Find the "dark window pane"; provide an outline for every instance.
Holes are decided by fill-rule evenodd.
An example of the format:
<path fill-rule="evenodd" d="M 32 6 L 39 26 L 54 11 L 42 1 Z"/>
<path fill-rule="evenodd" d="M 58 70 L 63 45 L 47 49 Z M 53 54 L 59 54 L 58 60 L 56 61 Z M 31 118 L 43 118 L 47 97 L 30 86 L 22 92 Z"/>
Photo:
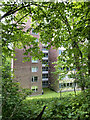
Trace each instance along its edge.
<path fill-rule="evenodd" d="M 32 76 L 32 82 L 37 82 L 38 78 L 37 76 Z"/>
<path fill-rule="evenodd" d="M 44 74 L 43 73 L 42 78 L 48 78 L 48 74 Z"/>

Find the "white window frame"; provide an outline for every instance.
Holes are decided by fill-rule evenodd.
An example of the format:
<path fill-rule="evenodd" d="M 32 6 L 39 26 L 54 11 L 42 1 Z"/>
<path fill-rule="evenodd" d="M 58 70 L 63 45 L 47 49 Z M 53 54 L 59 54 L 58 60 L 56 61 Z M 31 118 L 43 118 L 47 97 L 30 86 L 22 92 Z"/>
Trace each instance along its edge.
<path fill-rule="evenodd" d="M 32 72 L 37 72 L 38 71 L 38 67 L 32 67 Z"/>
<path fill-rule="evenodd" d="M 33 86 L 32 85 L 31 90 L 35 90 L 33 91 L 36 92 L 38 91 L 38 86 Z"/>
<path fill-rule="evenodd" d="M 35 60 L 32 56 L 32 63 L 38 63 L 38 59 Z"/>
<path fill-rule="evenodd" d="M 38 80 L 38 76 L 32 76 L 32 82 L 37 82 Z M 37 77 L 37 81 L 35 81 L 35 77 Z"/>

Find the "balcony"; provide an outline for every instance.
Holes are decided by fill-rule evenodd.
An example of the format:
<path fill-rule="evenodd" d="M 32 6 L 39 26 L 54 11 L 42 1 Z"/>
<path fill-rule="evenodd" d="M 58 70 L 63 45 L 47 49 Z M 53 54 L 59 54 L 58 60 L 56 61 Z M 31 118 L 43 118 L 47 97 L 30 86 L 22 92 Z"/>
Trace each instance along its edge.
<path fill-rule="evenodd" d="M 42 62 L 42 67 L 48 66 L 48 57 L 45 61 L 45 58 Z"/>
<path fill-rule="evenodd" d="M 47 71 L 42 71 L 42 74 L 47 74 L 49 72 Z"/>
<path fill-rule="evenodd" d="M 46 57 L 41 58 L 44 60 L 48 60 L 48 59 L 47 55 Z"/>
<path fill-rule="evenodd" d="M 42 49 L 43 54 L 44 53 L 48 53 L 48 50 Z"/>
<path fill-rule="evenodd" d="M 42 81 L 42 85 L 43 89 L 44 87 L 48 87 L 48 81 Z"/>
<path fill-rule="evenodd" d="M 48 53 L 44 53 L 44 57 L 42 58 L 45 62 L 45 59 L 48 63 L 47 59 L 48 61 Z"/>
<path fill-rule="evenodd" d="M 47 51 L 46 47 L 43 46 L 42 49 L 43 54 L 44 53 L 48 53 L 48 49 Z"/>
<path fill-rule="evenodd" d="M 42 63 L 42 67 L 48 67 L 48 63 L 44 64 L 46 63 Z"/>
<path fill-rule="evenodd" d="M 38 63 L 38 60 L 34 61 L 33 59 L 32 62 L 33 63 Z"/>
<path fill-rule="evenodd" d="M 48 46 L 48 44 L 42 44 L 42 46 Z"/>
<path fill-rule="evenodd" d="M 46 65 L 47 64 L 42 64 L 42 67 L 45 67 Z"/>
<path fill-rule="evenodd" d="M 48 78 L 42 78 L 42 81 L 48 81 Z"/>

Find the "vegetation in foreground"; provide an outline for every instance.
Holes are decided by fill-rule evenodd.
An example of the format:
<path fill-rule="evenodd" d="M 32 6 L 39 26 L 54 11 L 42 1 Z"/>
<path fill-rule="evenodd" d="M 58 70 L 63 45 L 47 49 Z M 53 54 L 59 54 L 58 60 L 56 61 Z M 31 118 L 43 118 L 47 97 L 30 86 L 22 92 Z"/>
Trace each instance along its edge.
<path fill-rule="evenodd" d="M 31 27 L 35 27 L 35 32 L 39 32 L 40 34 L 40 38 L 42 43 L 46 43 L 46 45 L 48 41 L 50 43 L 48 47 L 49 49 L 52 45 L 58 48 L 62 46 L 66 48 L 66 51 L 62 53 L 62 59 L 60 56 L 58 59 L 57 68 L 62 66 L 62 65 L 66 67 L 70 67 L 71 70 L 75 68 L 76 69 L 77 67 L 77 74 L 70 76 L 74 77 L 82 89 L 84 91 L 75 97 L 70 95 L 71 96 L 62 97 L 62 99 L 56 98 L 41 99 L 25 100 L 26 97 L 30 91 L 27 91 L 21 90 L 21 93 L 16 83 L 12 82 L 11 75 L 8 71 L 8 65 L 6 65 L 7 69 L 3 67 L 2 71 L 4 75 L 3 80 L 3 89 L 2 93 L 3 95 L 2 104 L 3 120 L 34 120 L 36 117 L 41 111 L 44 105 L 46 105 L 47 106 L 42 117 L 43 120 L 88 120 L 89 118 L 89 110 L 90 112 L 89 103 L 89 90 L 84 90 L 85 87 L 89 88 L 90 82 L 90 51 L 89 53 L 90 49 L 89 22 L 89 18 L 90 14 L 88 7 L 89 9 L 89 2 L 78 2 L 76 3 L 72 2 L 60 3 L 48 2 L 48 4 L 44 2 L 39 3 L 29 2 L 24 2 L 21 4 L 16 3 L 12 4 L 9 1 L 7 4 L 3 2 L 2 5 L 2 12 L 4 12 L 4 14 L 0 19 L 5 18 L 5 20 L 1 22 L 2 30 L 2 48 L 3 58 L 12 57 L 12 52 L 14 55 L 14 50 L 10 50 L 9 44 L 14 44 L 16 45 L 14 46 L 19 48 L 23 46 L 25 48 L 25 52 L 24 55 L 31 54 L 31 56 L 35 56 L 41 58 L 41 54 L 39 50 L 38 45 L 35 41 L 36 39 L 29 35 L 30 30 L 28 29 L 26 33 L 22 31 L 24 27 L 22 29 L 23 22 L 25 22 L 27 16 L 31 17 L 33 13 L 33 19 L 36 24 L 36 22 L 41 23 L 33 26 Z M 33 45 L 32 49 L 26 49 L 25 45 Z M 64 56 L 66 60 L 68 57 L 67 64 L 65 64 L 62 60 Z M 18 15 L 17 16 L 13 16 L 13 14 L 17 11 Z M 21 27 L 17 29 L 18 24 Z M 16 20 L 15 24 L 12 22 Z M 32 7 L 35 6 L 37 7 Z M 59 72 L 58 70 L 57 73 Z"/>
<path fill-rule="evenodd" d="M 35 96 L 26 98 L 28 97 L 26 96 L 31 94 L 29 90 L 26 90 L 20 89 L 17 83 L 12 82 L 10 71 L 9 69 L 10 69 L 8 65 L 6 64 L 3 69 L 3 90 L 2 109 L 2 120 L 39 120 L 35 118 L 39 115 L 45 105 L 46 107 L 46 108 L 43 114 L 42 119 L 43 120 L 80 120 L 88 120 L 89 118 L 90 109 L 89 106 L 90 102 L 89 89 L 86 90 L 81 92 L 78 92 L 77 96 L 74 95 L 74 92 L 66 92 L 62 93 L 62 95 L 61 99 L 59 93 L 55 93 L 55 92 L 48 89 L 44 90 L 44 95 L 40 96 Z M 7 73 L 6 75 L 6 71 L 7 69 Z M 29 99 L 32 98 L 34 99 Z M 7 78 L 6 76 L 7 74 Z"/>
<path fill-rule="evenodd" d="M 39 99 L 43 98 L 41 99 L 54 98 L 60 98 L 61 100 L 62 97 L 71 96 L 69 95 L 75 96 L 75 95 L 74 91 L 64 92 L 61 93 L 61 95 L 60 97 L 60 93 L 58 93 L 48 88 L 43 88 L 44 94 L 43 95 L 31 96 L 32 97 L 29 96 L 26 98 L 27 100 L 32 99 Z M 76 94 L 78 94 L 82 91 L 76 91 Z"/>
<path fill-rule="evenodd" d="M 40 99 L 31 99 L 23 101 L 19 111 L 14 115 L 16 116 L 13 116 L 13 120 L 22 120 L 20 119 L 27 120 L 35 120 L 35 119 L 42 110 L 45 105 L 46 107 L 46 108 L 43 114 L 42 119 L 43 120 L 88 120 L 89 118 L 89 114 L 90 110 L 89 105 L 89 91 L 87 90 L 84 92 L 82 92 L 76 96 L 77 97 L 70 95 L 72 94 L 68 95 L 67 95 L 61 98 L 63 99 L 58 98 L 60 97 L 52 98 L 47 98 L 43 99 L 39 98 Z"/>

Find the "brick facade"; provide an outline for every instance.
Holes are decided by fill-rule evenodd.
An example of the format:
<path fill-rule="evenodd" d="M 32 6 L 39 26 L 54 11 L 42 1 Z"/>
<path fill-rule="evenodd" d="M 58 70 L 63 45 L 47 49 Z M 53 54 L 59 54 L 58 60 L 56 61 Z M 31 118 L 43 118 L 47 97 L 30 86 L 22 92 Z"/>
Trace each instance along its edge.
<path fill-rule="evenodd" d="M 16 81 L 20 82 L 20 85 L 24 88 L 30 88 L 30 90 L 32 86 L 38 86 L 38 89 L 37 94 L 41 94 L 42 92 L 42 73 L 41 75 L 42 71 L 42 65 L 40 61 L 37 62 L 39 63 L 33 63 L 31 62 L 31 58 L 30 56 L 30 61 L 26 62 L 22 62 L 23 60 L 24 55 L 22 54 L 24 53 L 23 49 L 17 49 L 15 50 L 16 52 L 16 56 L 14 57 L 18 60 L 14 60 L 14 65 L 15 79 Z M 38 81 L 36 82 L 32 82 L 32 76 L 38 76 Z M 31 71 L 32 67 L 36 67 L 37 65 L 38 69 L 38 72 L 33 72 Z"/>
<path fill-rule="evenodd" d="M 55 75 L 54 73 L 51 72 L 55 72 L 55 68 L 53 67 L 56 65 L 51 63 L 58 61 L 57 60 L 57 58 L 59 54 L 59 51 L 55 49 L 54 50 L 52 46 L 49 50 L 49 80 L 50 88 L 56 91 L 57 93 L 59 90 L 59 81 L 57 80 L 58 76 L 59 75 Z"/>
<path fill-rule="evenodd" d="M 30 61 L 26 62 L 22 62 L 23 60 L 24 54 L 23 56 L 24 50 L 25 49 L 18 49 L 16 48 L 15 50 L 16 54 L 15 52 L 16 56 L 14 57 L 18 60 L 14 60 L 14 64 L 15 80 L 21 83 L 19 84 L 24 88 L 30 88 L 30 89 L 35 86 L 38 87 L 38 91 L 37 89 L 35 93 L 32 94 L 42 94 L 42 84 L 44 81 L 49 83 L 47 87 L 49 87 L 56 91 L 60 90 L 59 89 L 59 81 L 58 83 L 57 78 L 58 76 L 53 74 L 52 72 L 56 71 L 55 70 L 54 65 L 52 63 L 55 61 L 57 61 L 57 56 L 59 55 L 58 50 L 53 49 L 53 47 L 51 47 L 48 51 L 48 52 L 46 51 L 48 55 L 48 58 L 43 59 L 43 60 L 47 59 L 49 61 L 48 65 L 49 65 L 47 73 L 44 72 L 46 71 L 42 71 L 42 67 L 43 67 L 41 62 L 38 59 L 38 63 L 32 63 L 31 56 L 28 57 L 30 57 Z M 27 21 L 26 26 L 24 29 L 25 32 L 29 27 L 30 29 L 30 24 L 31 18 Z M 32 77 L 34 77 L 35 76 L 39 77 L 38 78 L 37 82 L 32 82 Z M 32 34 L 32 31 L 30 31 L 30 35 L 31 34 L 38 39 L 39 39 L 39 34 Z M 32 67 L 38 67 L 38 71 L 36 72 L 32 72 Z M 42 76 L 42 74 L 48 74 L 48 78 L 43 79 Z M 42 46 L 44 46 L 41 43 L 39 44 L 40 50 L 42 50 Z M 42 73 L 43 72 L 45 73 Z"/>

